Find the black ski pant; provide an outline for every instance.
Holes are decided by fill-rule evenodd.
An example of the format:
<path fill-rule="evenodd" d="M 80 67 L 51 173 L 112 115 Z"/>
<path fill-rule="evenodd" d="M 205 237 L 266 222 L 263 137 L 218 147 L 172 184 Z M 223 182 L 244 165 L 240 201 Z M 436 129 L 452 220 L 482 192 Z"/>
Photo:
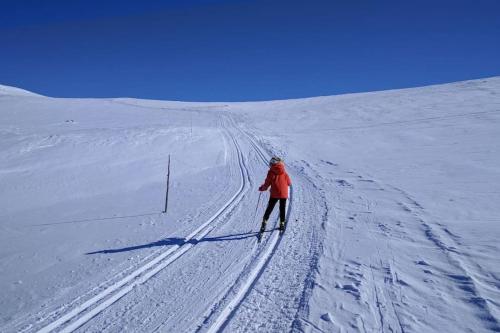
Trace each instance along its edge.
<path fill-rule="evenodd" d="M 287 198 L 279 198 L 281 199 L 275 198 L 270 198 L 269 201 L 268 205 L 264 214 L 264 215 L 263 219 L 267 221 L 269 219 L 270 215 L 279 199 L 280 220 L 281 221 L 285 221 L 285 216 L 286 202 Z"/>

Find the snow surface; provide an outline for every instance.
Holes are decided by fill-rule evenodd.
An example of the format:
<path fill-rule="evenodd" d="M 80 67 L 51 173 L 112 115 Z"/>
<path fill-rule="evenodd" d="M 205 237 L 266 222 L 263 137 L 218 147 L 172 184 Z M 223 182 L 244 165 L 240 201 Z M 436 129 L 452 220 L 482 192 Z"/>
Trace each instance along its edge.
<path fill-rule="evenodd" d="M 500 206 L 500 77 L 493 78 L 411 89 L 278 101 L 238 103 L 193 103 L 128 99 L 65 99 L 44 97 L 16 88 L 0 86 L 0 332 L 181 332 L 188 331 L 211 332 L 496 332 L 500 331 Z M 282 237 L 275 229 L 277 211 L 260 244 L 256 235 L 268 196 L 256 191 L 265 176 L 270 155 L 284 156 L 293 183 L 288 208 L 288 228 Z M 168 213 L 163 215 L 168 155 L 172 158 Z"/>
<path fill-rule="evenodd" d="M 0 96 L 4 95 L 9 96 L 29 96 L 36 97 L 34 96 L 42 97 L 42 96 L 23 89 L 18 88 L 9 86 L 1 85 L 0 86 Z"/>

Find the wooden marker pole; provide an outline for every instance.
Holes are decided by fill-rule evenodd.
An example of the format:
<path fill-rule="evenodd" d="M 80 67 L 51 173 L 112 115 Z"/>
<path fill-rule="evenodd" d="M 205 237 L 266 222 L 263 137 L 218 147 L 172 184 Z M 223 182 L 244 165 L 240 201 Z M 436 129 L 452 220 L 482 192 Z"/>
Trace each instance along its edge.
<path fill-rule="evenodd" d="M 167 213 L 168 204 L 169 188 L 170 169 L 170 153 L 169 156 L 168 160 L 167 177 L 167 185 L 165 201 L 165 208 L 163 212 L 163 213 Z"/>

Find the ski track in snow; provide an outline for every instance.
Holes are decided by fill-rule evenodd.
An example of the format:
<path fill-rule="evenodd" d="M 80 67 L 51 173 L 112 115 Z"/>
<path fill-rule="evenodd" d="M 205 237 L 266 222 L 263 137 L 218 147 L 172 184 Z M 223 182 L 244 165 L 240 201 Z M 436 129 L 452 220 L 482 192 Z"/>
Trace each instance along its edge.
<path fill-rule="evenodd" d="M 101 283 L 97 286 L 81 294 L 73 300 L 61 305 L 57 306 L 49 312 L 43 311 L 37 313 L 33 315 L 24 316 L 12 323 L 12 327 L 17 327 L 18 332 L 23 332 L 32 331 L 34 327 L 38 327 L 42 323 L 49 321 L 54 321 L 61 317 L 61 314 L 66 312 L 70 309 L 75 308 L 80 308 L 82 303 L 86 305 L 85 300 L 92 298 L 97 294 L 104 290 L 116 285 L 117 281 L 121 281 L 127 278 L 143 265 L 148 265 L 151 259 L 155 260 L 158 256 L 163 255 L 163 251 L 160 249 L 152 252 L 139 260 L 139 262 L 134 265 L 126 267 Z M 201 206 L 197 214 L 192 218 L 195 220 L 204 214 L 210 208 L 208 204 Z M 227 143 L 224 134 L 224 162 L 227 157 L 228 149 Z M 63 224 L 70 223 L 76 223 L 99 220 L 102 219 L 92 219 L 90 220 L 81 220 L 66 222 L 62 222 Z M 54 308 L 54 305 L 44 305 L 43 307 Z M 166 234 L 161 238 L 167 238 L 171 236 L 171 234 Z M 126 216 L 127 218 L 145 216 L 143 215 L 139 215 L 137 216 Z M 154 215 L 163 215 L 160 213 L 155 213 Z M 215 201 L 219 201 L 217 196 Z M 27 322 L 32 322 L 29 324 L 24 324 Z M 115 219 L 115 217 L 106 219 Z M 227 192 L 228 188 L 225 189 Z"/>
<path fill-rule="evenodd" d="M 305 216 L 304 202 L 321 205 L 321 199 L 315 202 L 311 191 L 306 190 L 315 185 L 299 171 L 292 167 L 289 171 L 292 175 L 293 183 L 298 184 L 299 192 L 292 186 L 287 217 L 289 224 L 283 236 L 273 233 L 263 253 L 253 260 L 247 269 L 242 272 L 235 285 L 235 290 L 230 290 L 219 303 L 225 304 L 222 309 L 214 308 L 204 323 L 210 322 L 211 317 L 217 314 L 216 319 L 211 323 L 207 332 L 232 331 L 288 331 L 293 329 L 293 323 L 304 314 L 313 284 L 319 250 L 320 241 L 317 237 L 314 230 L 306 231 L 301 224 L 312 216 Z M 303 264 L 294 263 L 297 259 L 297 246 L 302 246 L 300 236 L 313 244 L 311 252 L 300 258 L 305 259 L 309 256 L 302 269 Z M 266 164 L 271 154 L 263 153 L 256 139 L 246 131 L 239 129 Z M 273 260 L 279 249 L 286 251 Z M 276 285 L 270 285 L 269 281 L 281 281 Z M 263 296 L 264 300 L 260 301 L 255 299 Z M 204 331 L 205 327 L 201 326 L 198 331 Z M 279 246 L 283 240 L 287 245 Z M 278 318 L 268 316 L 278 314 Z M 315 224 L 304 224 L 310 227 Z M 322 219 L 326 219 L 326 211 Z M 310 197 L 305 197 L 305 192 Z M 281 267 L 275 267 L 276 263 Z M 315 211 L 310 208 L 309 212 Z"/>
<path fill-rule="evenodd" d="M 248 189 L 249 175 L 243 160 L 243 154 L 234 134 L 226 128 L 224 131 L 232 141 L 238 160 L 240 170 L 241 186 L 229 201 L 207 221 L 185 238 L 183 244 L 174 246 L 156 256 L 130 273 L 126 274 L 118 280 L 88 300 L 70 310 L 68 306 L 64 306 L 43 317 L 52 321 L 36 331 L 42 333 L 56 331 L 60 332 L 73 332 L 87 323 L 128 294 L 138 285 L 143 284 L 183 255 L 196 245 L 196 241 L 200 240 L 216 227 L 218 221 L 236 206 Z M 283 238 L 276 231 L 269 236 L 264 236 L 266 238 L 245 268 L 236 280 L 233 286 L 223 298 L 210 310 L 210 314 L 206 316 L 203 324 L 197 328 L 201 331 L 216 332 L 224 330 L 234 315 L 251 291 L 265 270 Z M 269 157 L 258 145 L 253 137 L 238 127 L 229 115 L 225 115 L 222 123 L 227 122 L 233 130 L 244 136 L 262 163 L 266 164 Z M 293 187 L 292 187 L 287 209 L 287 221 L 293 225 L 294 222 L 290 220 L 293 212 Z M 299 304 L 304 307 L 307 302 L 307 293 L 304 291 Z M 305 289 L 312 287 L 312 279 L 309 275 Z M 30 331 L 37 326 L 28 325 L 23 331 Z M 162 331 L 164 325 L 160 325 L 153 331 Z M 298 173 L 294 179 L 298 182 L 300 177 Z M 55 314 L 65 313 L 61 316 L 53 318 Z M 290 229 L 285 234 L 293 233 Z M 76 304 L 76 300 L 68 304 Z M 47 320 L 40 320 L 40 324 Z M 212 318 L 217 314 L 216 320 Z"/>
<path fill-rule="evenodd" d="M 71 332 L 78 328 L 120 299 L 132 290 L 136 285 L 144 283 L 173 262 L 194 246 L 197 240 L 201 239 L 213 229 L 215 224 L 226 212 L 231 210 L 241 199 L 247 188 L 248 177 L 246 168 L 243 161 L 242 153 L 238 144 L 232 135 L 230 135 L 235 148 L 239 167 L 241 185 L 237 192 L 209 219 L 185 238 L 183 244 L 179 245 L 175 245 L 125 276 L 95 296 L 48 324 L 37 330 L 40 333 L 50 332 L 57 329 L 62 328 L 59 332 Z M 33 326 L 29 325 L 21 331 L 31 330 Z M 56 311 L 61 312 L 67 309 L 63 308 Z"/>
<path fill-rule="evenodd" d="M 243 272 L 237 280 L 236 285 L 241 285 L 236 291 L 232 290 L 222 299 L 220 303 L 224 303 L 227 298 L 231 297 L 222 310 L 214 309 L 208 318 L 203 322 L 206 324 L 211 316 L 218 311 L 218 316 L 206 332 L 215 333 L 223 330 L 233 315 L 255 284 L 262 274 L 264 269 L 266 268 L 282 238 L 278 233 L 274 232 L 266 244 L 266 248 L 259 253 L 252 261 L 252 265 Z M 248 138 L 250 143 L 265 165 L 270 158 L 268 154 L 264 154 L 252 138 L 247 134 L 240 130 Z M 290 190 L 290 197 L 287 203 L 287 222 L 290 218 L 293 199 L 293 185 Z M 231 119 L 232 126 L 236 128 L 233 120 Z"/>
<path fill-rule="evenodd" d="M 218 301 L 214 299 L 215 303 L 211 306 L 207 305 L 209 309 L 201 323 L 197 326 L 197 331 L 207 331 L 214 332 L 226 330 L 233 331 L 226 327 L 233 322 L 233 318 L 237 315 L 244 304 L 253 304 L 254 300 L 246 300 L 252 293 L 255 286 L 259 281 L 264 272 L 269 269 L 269 265 L 283 239 L 294 238 L 297 233 L 293 219 L 293 210 L 295 192 L 293 190 L 289 204 L 287 218 L 292 224 L 287 229 L 283 237 L 276 232 L 272 232 L 270 236 L 264 236 L 264 240 L 259 246 L 255 247 L 243 270 L 235 277 L 231 287 L 224 293 Z M 288 290 L 286 285 L 276 287 L 266 288 L 271 292 L 278 290 L 293 295 L 302 294 L 300 302 L 285 298 L 284 302 L 289 304 L 295 302 L 297 306 L 304 306 L 307 301 L 307 293 L 300 291 L 311 287 L 311 283 L 302 288 L 308 272 L 315 271 L 305 267 L 300 276 L 288 266 L 287 271 L 297 276 L 295 280 L 296 285 Z M 226 119 L 231 128 L 246 138 L 246 142 L 258 157 L 258 163 L 267 163 L 268 157 L 250 135 L 238 128 L 230 116 L 226 115 Z M 160 324 L 150 330 L 154 332 L 170 331 L 175 328 L 167 326 L 173 324 L 168 321 L 164 322 L 160 320 Z M 161 315 L 157 310 L 147 316 L 147 321 L 155 320 L 154 317 Z M 112 330 L 116 329 L 109 326 L 101 326 L 99 330 Z M 286 327 L 291 328 L 293 317 L 287 321 Z M 241 320 L 236 320 L 236 324 L 241 331 Z M 270 302 L 267 306 L 276 307 L 275 303 Z M 299 182 L 299 176 L 294 180 Z M 130 312 L 130 308 L 124 310 Z M 129 316 L 136 316 L 134 313 Z M 293 315 L 294 311 L 289 311 Z"/>
<path fill-rule="evenodd" d="M 257 284 L 269 265 L 284 237 L 294 239 L 298 232 L 294 227 L 293 215 L 294 197 L 293 186 L 288 204 L 287 219 L 290 223 L 283 237 L 276 232 L 272 232 L 270 236 L 266 235 L 264 240 L 258 247 L 254 248 L 254 252 L 242 271 L 234 280 L 233 285 L 223 297 L 212 306 L 202 323 L 198 325 L 197 331 L 217 332 L 226 330 L 230 331 L 234 330 L 228 327 L 245 304 L 254 304 L 253 300 L 247 300 L 252 294 L 254 288 Z M 304 307 L 307 303 L 307 289 L 312 287 L 312 278 L 310 272 L 314 272 L 314 266 L 303 270 L 301 275 L 289 269 L 287 270 L 297 276 L 295 280 L 296 285 L 288 291 L 286 285 L 279 286 L 278 289 L 268 287 L 268 292 L 287 292 L 291 295 L 302 294 L 300 301 L 295 305 Z M 226 114 L 225 121 L 230 127 L 247 139 L 247 142 L 257 155 L 263 164 L 268 162 L 268 154 L 263 152 L 252 136 L 238 128 L 230 116 Z M 155 332 L 171 330 L 162 323 L 151 331 Z M 236 147 L 240 147 L 235 135 L 231 133 L 230 137 Z M 294 317 L 288 319 L 286 326 L 290 330 Z M 236 320 L 237 330 L 244 329 L 241 325 L 241 320 Z M 300 173 L 293 176 L 295 182 L 300 183 Z M 295 301 L 285 298 L 285 304 Z M 310 283 L 304 284 L 304 280 L 308 278 Z M 151 314 L 148 320 L 157 314 Z M 270 303 L 271 308 L 277 305 Z M 245 330 L 252 330 L 251 326 Z M 315 265 L 313 260 L 310 265 Z M 290 311 L 293 317 L 294 311 Z M 281 270 L 276 273 L 282 274 Z M 104 330 L 112 329 L 109 327 Z"/>

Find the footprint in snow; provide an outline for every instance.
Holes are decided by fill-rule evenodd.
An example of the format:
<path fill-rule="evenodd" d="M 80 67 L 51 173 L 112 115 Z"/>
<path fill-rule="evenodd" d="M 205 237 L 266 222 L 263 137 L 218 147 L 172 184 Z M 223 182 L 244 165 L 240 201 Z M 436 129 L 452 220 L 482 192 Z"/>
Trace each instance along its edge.
<path fill-rule="evenodd" d="M 324 321 L 329 322 L 333 322 L 332 318 L 331 317 L 330 312 L 329 314 L 328 312 L 323 314 L 319 317 Z"/>
<path fill-rule="evenodd" d="M 358 179 L 359 182 L 364 182 L 373 183 L 376 181 L 369 179 Z"/>
<path fill-rule="evenodd" d="M 321 161 L 329 165 L 334 166 L 338 166 L 338 164 L 325 160 L 323 160 Z"/>
<path fill-rule="evenodd" d="M 403 203 L 402 202 L 398 202 L 398 204 L 404 211 L 408 212 L 412 212 L 412 210 L 407 206 Z"/>
<path fill-rule="evenodd" d="M 350 183 L 343 179 L 336 179 L 335 181 L 339 186 L 348 187 L 352 187 L 352 185 Z"/>

